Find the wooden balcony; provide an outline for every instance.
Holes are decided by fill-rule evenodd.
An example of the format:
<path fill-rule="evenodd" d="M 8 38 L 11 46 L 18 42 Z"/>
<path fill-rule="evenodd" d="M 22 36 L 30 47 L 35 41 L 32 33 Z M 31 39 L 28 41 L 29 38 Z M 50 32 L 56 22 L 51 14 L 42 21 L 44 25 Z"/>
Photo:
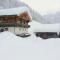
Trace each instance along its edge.
<path fill-rule="evenodd" d="M 11 23 L 0 23 L 0 27 L 18 27 L 29 28 L 31 26 L 29 25 L 24 24 L 22 25 L 23 24 Z"/>

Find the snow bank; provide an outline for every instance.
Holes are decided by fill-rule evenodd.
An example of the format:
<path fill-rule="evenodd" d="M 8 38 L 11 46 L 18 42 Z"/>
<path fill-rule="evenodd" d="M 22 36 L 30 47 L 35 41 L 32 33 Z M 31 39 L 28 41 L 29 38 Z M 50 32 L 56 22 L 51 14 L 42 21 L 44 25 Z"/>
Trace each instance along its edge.
<path fill-rule="evenodd" d="M 33 21 L 29 23 L 30 27 L 28 30 L 31 34 L 31 31 L 33 33 L 36 28 L 41 26 L 42 24 L 33 20 L 31 20 Z"/>
<path fill-rule="evenodd" d="M 39 25 L 34 28 L 34 32 L 60 32 L 59 29 L 59 24 L 41 24 Z"/>
<path fill-rule="evenodd" d="M 4 9 L 0 10 L 0 16 L 3 15 L 19 15 L 24 12 L 27 12 L 30 16 L 32 18 L 30 13 L 28 7 L 24 6 L 22 7 L 18 7 L 14 8 Z"/>

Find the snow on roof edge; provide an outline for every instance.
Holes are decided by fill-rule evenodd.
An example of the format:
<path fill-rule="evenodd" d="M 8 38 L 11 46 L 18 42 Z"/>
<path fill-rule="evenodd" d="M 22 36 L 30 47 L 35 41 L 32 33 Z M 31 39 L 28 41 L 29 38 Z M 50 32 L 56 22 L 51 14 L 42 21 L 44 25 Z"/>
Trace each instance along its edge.
<path fill-rule="evenodd" d="M 0 10 L 0 16 L 3 15 L 19 15 L 24 12 L 28 12 L 29 15 L 32 21 L 32 17 L 29 11 L 28 7 L 24 6 L 23 7 L 19 7 L 15 8 L 4 9 Z"/>

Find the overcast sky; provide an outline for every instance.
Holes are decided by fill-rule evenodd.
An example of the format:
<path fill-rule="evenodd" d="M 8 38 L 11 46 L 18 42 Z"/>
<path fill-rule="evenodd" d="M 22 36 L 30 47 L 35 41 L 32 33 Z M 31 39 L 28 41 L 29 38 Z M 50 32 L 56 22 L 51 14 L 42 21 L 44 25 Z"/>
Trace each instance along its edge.
<path fill-rule="evenodd" d="M 60 0 L 21 0 L 21 1 L 26 3 L 27 4 L 35 10 L 39 12 L 39 13 L 43 15 L 47 13 L 54 12 L 60 10 Z"/>

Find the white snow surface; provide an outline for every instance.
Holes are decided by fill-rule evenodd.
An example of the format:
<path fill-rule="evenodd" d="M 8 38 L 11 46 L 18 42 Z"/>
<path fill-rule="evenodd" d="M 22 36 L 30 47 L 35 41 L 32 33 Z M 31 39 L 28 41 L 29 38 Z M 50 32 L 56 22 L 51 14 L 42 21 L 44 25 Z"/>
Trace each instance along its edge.
<path fill-rule="evenodd" d="M 31 26 L 31 30 L 33 30 L 33 32 L 60 32 L 60 24 L 42 24 L 38 22 L 34 21 L 33 20 L 30 24 Z"/>
<path fill-rule="evenodd" d="M 39 25 L 34 28 L 34 32 L 60 32 L 60 24 L 41 24 Z"/>
<path fill-rule="evenodd" d="M 29 9 L 25 6 L 21 7 L 18 7 L 14 8 L 4 9 L 0 10 L 0 16 L 3 15 L 18 15 L 24 12 L 28 12 L 29 16 L 30 14 Z"/>
<path fill-rule="evenodd" d="M 31 23 L 31 28 L 29 29 L 31 34 L 31 36 L 26 38 L 23 38 L 15 36 L 13 33 L 5 31 L 5 32 L 0 33 L 0 60 L 60 60 L 60 39 L 58 38 L 53 39 L 55 38 L 53 38 L 45 40 L 41 39 L 42 38 L 37 38 L 34 34 L 32 30 L 34 26 L 35 27 L 39 25 L 40 24 L 36 22 L 32 22 L 34 23 Z"/>

